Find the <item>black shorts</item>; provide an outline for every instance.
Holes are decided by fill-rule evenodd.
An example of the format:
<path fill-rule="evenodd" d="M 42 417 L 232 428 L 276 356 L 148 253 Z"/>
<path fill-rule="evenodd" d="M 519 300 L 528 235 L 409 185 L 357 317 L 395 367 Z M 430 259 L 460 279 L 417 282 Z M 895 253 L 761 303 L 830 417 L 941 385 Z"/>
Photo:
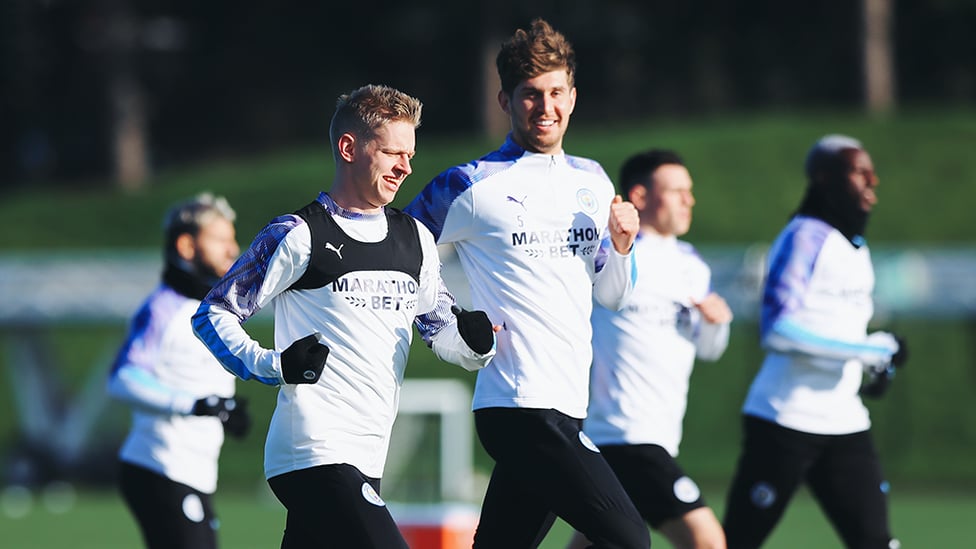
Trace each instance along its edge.
<path fill-rule="evenodd" d="M 869 431 L 840 435 L 823 435 L 800 432 L 758 418 L 746 416 L 744 420 L 744 435 L 743 448 L 729 492 L 723 524 L 729 549 L 759 547 L 778 522 L 799 485 L 804 482 L 847 547 L 888 549 L 891 538 L 888 520 L 887 483 L 883 477 L 877 454 Z"/>
<path fill-rule="evenodd" d="M 280 548 L 329 547 L 344 548 L 407 549 L 407 545 L 388 509 L 379 495 L 380 480 L 363 475 L 356 467 L 346 464 L 330 464 L 290 472 L 267 479 L 272 491 L 287 510 L 286 527 Z"/>
<path fill-rule="evenodd" d="M 510 408 L 489 408 L 475 410 L 475 421 L 479 437 L 488 454 L 496 461 L 483 504 L 474 544 L 477 549 L 506 549 L 538 546 L 557 516 L 582 533 L 598 547 L 612 549 L 645 549 L 651 545 L 648 529 L 623 487 L 596 447 L 581 431 L 582 421 L 553 410 Z"/>
<path fill-rule="evenodd" d="M 211 495 L 201 492 L 148 469 L 122 461 L 120 467 L 119 487 L 124 500 L 137 521 L 146 547 L 153 549 L 170 549 L 176 547 L 188 549 L 215 549 L 217 545 L 217 518 L 213 507 Z"/>
<path fill-rule="evenodd" d="M 643 517 L 652 527 L 657 528 L 665 521 L 682 517 L 689 512 L 706 505 L 697 484 L 686 474 L 674 458 L 662 446 L 651 444 L 615 445 L 600 446 L 601 451 L 621 482 Z"/>

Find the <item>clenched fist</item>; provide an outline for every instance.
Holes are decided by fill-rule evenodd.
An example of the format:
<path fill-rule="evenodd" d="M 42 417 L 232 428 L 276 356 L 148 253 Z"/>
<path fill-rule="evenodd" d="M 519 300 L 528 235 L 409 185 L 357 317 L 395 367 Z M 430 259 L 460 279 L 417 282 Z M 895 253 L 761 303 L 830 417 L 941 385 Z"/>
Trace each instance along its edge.
<path fill-rule="evenodd" d="M 621 254 L 628 254 L 640 228 L 640 223 L 638 213 L 633 203 L 623 201 L 621 195 L 616 195 L 611 203 L 609 220 L 608 225 L 613 245 L 616 251 Z"/>

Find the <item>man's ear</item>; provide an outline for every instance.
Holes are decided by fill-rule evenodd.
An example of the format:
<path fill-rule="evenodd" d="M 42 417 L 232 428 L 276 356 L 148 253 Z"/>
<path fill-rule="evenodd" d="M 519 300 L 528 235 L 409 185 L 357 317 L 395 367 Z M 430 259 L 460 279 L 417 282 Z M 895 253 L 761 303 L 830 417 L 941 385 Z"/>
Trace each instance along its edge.
<path fill-rule="evenodd" d="M 349 132 L 343 134 L 339 137 L 337 149 L 338 149 L 339 157 L 346 162 L 352 163 L 355 159 L 356 153 L 356 137 Z"/>
<path fill-rule="evenodd" d="M 179 256 L 186 261 L 191 261 L 195 258 L 196 250 L 194 237 L 188 233 L 181 233 L 176 239 L 174 246 Z"/>
<path fill-rule="evenodd" d="M 648 190 L 646 186 L 639 184 L 633 186 L 628 193 L 627 200 L 632 203 L 636 209 L 641 210 L 645 209 L 647 205 L 647 198 Z"/>
<path fill-rule="evenodd" d="M 499 104 L 501 108 L 506 114 L 510 114 L 510 104 L 511 100 L 508 94 L 503 90 L 498 91 L 497 99 Z"/>

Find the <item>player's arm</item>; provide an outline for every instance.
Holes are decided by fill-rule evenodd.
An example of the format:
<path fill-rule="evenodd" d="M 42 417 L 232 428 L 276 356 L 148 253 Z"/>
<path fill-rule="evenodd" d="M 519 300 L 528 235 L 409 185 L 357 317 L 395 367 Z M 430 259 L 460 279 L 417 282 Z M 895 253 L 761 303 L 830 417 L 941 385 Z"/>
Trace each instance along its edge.
<path fill-rule="evenodd" d="M 189 414 L 195 400 L 195 396 L 163 384 L 155 373 L 155 365 L 160 361 L 162 335 L 166 332 L 166 327 L 169 323 L 181 321 L 173 318 L 176 308 L 156 307 L 153 298 L 149 298 L 140 308 L 132 320 L 125 342 L 120 349 L 111 368 L 106 388 L 109 395 L 135 409 L 145 412 L 160 414 Z"/>
<path fill-rule="evenodd" d="M 313 334 L 295 342 L 293 352 L 289 354 L 293 361 L 287 361 L 283 370 L 282 353 L 264 348 L 245 331 L 242 324 L 279 294 L 287 289 L 304 274 L 310 259 L 311 236 L 307 225 L 298 216 L 286 215 L 276 219 L 263 230 L 230 270 L 217 284 L 204 300 L 192 319 L 194 332 L 229 372 L 244 380 L 253 379 L 268 385 L 315 381 L 304 374 L 317 368 L 306 369 L 303 361 L 309 360 L 317 365 L 321 354 L 320 344 Z"/>
<path fill-rule="evenodd" d="M 611 310 L 619 310 L 630 296 L 632 294 L 637 277 L 637 266 L 632 247 L 627 254 L 619 254 L 613 245 L 610 238 L 604 238 L 599 248 L 595 262 L 596 273 L 593 288 L 593 296 L 599 304 Z"/>
<path fill-rule="evenodd" d="M 174 414 L 185 415 L 190 414 L 197 399 L 194 395 L 181 391 L 176 390 L 163 384 L 150 370 L 132 363 L 124 363 L 117 367 L 113 372 L 108 381 L 107 388 L 109 395 L 135 409 L 156 414 Z"/>
<path fill-rule="evenodd" d="M 414 323 L 424 341 L 440 359 L 460 366 L 471 372 L 485 367 L 495 355 L 496 346 L 495 333 L 501 328 L 492 325 L 484 311 L 465 311 L 457 305 L 455 299 L 444 283 L 440 275 L 440 263 L 433 237 L 429 232 L 419 227 L 424 256 L 421 277 L 421 288 L 418 298 L 418 311 L 427 311 L 416 316 Z"/>
<path fill-rule="evenodd" d="M 760 325 L 760 343 L 765 350 L 825 359 L 813 362 L 826 367 L 841 368 L 847 360 L 860 360 L 867 368 L 887 362 L 897 350 L 897 344 L 892 336 L 883 334 L 868 336 L 861 334 L 852 334 L 844 340 L 823 332 L 822 328 L 804 323 L 795 312 L 801 309 L 803 297 L 807 294 L 813 272 L 826 238 L 826 232 L 814 230 L 795 230 L 780 237 L 772 247 L 769 260 L 769 269 L 763 291 Z"/>
<path fill-rule="evenodd" d="M 131 363 L 120 365 L 114 372 L 108 382 L 107 390 L 112 397 L 125 403 L 135 410 L 162 415 L 181 415 L 212 416 L 219 420 L 228 434 L 237 437 L 243 437 L 249 430 L 251 422 L 246 400 L 229 397 L 221 397 L 215 394 L 199 398 L 195 395 L 166 386 L 150 370 Z"/>
<path fill-rule="evenodd" d="M 840 368 L 847 360 L 858 359 L 868 368 L 887 363 L 899 347 L 891 334 L 880 332 L 869 336 L 853 334 L 847 339 L 841 339 L 824 333 L 816 327 L 807 325 L 797 319 L 794 314 L 807 290 L 819 248 L 802 234 L 795 236 L 789 251 L 774 254 L 764 290 L 761 324 L 761 347 L 773 351 L 829 359 L 818 363 Z"/>
<path fill-rule="evenodd" d="M 469 371 L 476 371 L 488 365 L 496 353 L 496 339 L 495 334 L 502 327 L 493 325 L 484 311 L 466 311 L 459 307 L 445 290 L 434 310 L 416 317 L 415 324 L 423 339 L 436 355 L 441 360 L 460 366 Z"/>
<path fill-rule="evenodd" d="M 892 357 L 899 349 L 897 338 L 889 332 L 874 332 L 863 337 L 845 340 L 823 335 L 800 324 L 789 318 L 782 318 L 776 322 L 764 337 L 762 343 L 764 348 L 784 353 L 790 353 L 836 360 L 838 368 L 849 360 L 858 360 L 867 368 L 875 368 L 883 366 L 890 362 Z"/>
<path fill-rule="evenodd" d="M 120 350 L 110 373 L 107 388 L 109 395 L 138 411 L 160 415 L 183 415 L 214 416 L 220 420 L 226 431 L 233 436 L 244 437 L 250 426 L 250 418 L 244 401 L 212 394 L 201 398 L 198 393 L 191 393 L 171 387 L 162 382 L 156 374 L 155 365 L 161 362 L 161 355 L 168 351 L 161 348 L 161 337 L 174 322 L 187 322 L 182 314 L 174 316 L 178 309 L 164 308 L 155 309 L 148 301 L 136 315 L 125 344 Z"/>
<path fill-rule="evenodd" d="M 733 318 L 733 314 L 725 299 L 716 293 L 712 292 L 700 301 L 693 301 L 693 306 L 698 310 L 701 320 L 697 335 L 695 339 L 696 353 L 697 358 L 707 361 L 716 361 L 723 355 L 728 345 L 730 333 L 730 325 Z"/>

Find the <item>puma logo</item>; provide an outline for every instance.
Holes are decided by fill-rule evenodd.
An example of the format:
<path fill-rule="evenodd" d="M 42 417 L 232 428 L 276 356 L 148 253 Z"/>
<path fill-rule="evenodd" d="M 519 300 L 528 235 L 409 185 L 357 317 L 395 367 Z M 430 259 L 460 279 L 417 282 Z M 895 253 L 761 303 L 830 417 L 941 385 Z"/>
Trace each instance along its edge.
<path fill-rule="evenodd" d="M 520 205 L 525 209 L 527 210 L 526 206 L 525 206 L 524 202 L 527 197 L 527 195 L 522 197 L 521 199 L 518 199 L 510 195 L 507 196 L 507 201 L 516 203 Z"/>
<path fill-rule="evenodd" d="M 340 244 L 337 249 L 331 242 L 325 242 L 325 248 L 336 253 L 340 261 L 342 258 L 341 250 L 344 244 Z"/>

